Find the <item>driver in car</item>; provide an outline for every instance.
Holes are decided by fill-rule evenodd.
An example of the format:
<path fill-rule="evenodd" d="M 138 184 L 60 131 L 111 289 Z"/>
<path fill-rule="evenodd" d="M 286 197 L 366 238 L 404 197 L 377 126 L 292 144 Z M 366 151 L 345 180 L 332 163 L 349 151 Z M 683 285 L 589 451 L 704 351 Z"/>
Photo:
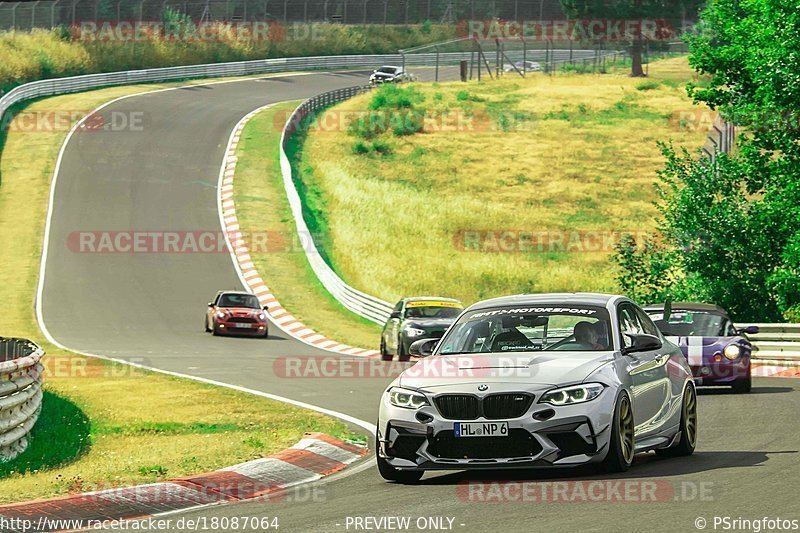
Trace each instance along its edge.
<path fill-rule="evenodd" d="M 585 321 L 577 323 L 574 328 L 574 336 L 577 342 L 585 345 L 589 347 L 593 350 L 604 350 L 608 348 L 602 341 L 600 334 L 600 328 L 604 329 L 602 321 L 595 324 Z"/>

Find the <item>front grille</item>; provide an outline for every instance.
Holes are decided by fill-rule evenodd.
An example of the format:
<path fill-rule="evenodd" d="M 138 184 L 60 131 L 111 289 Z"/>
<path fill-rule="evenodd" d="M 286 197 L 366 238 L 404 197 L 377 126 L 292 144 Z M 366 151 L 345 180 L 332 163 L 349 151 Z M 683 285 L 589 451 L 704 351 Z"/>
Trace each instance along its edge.
<path fill-rule="evenodd" d="M 235 324 L 236 323 L 247 323 L 249 324 L 256 323 L 258 322 L 254 319 L 249 317 L 232 317 L 229 321 Z"/>
<path fill-rule="evenodd" d="M 462 394 L 449 394 L 436 397 L 434 401 L 438 410 L 444 418 L 454 420 L 473 420 L 482 416 L 487 419 L 505 419 L 518 418 L 524 415 L 534 400 L 534 396 L 526 393 L 505 393 L 501 394 L 492 394 L 481 399 L 472 395 Z"/>
<path fill-rule="evenodd" d="M 497 459 L 527 457 L 537 456 L 542 450 L 541 445 L 530 433 L 523 429 L 511 429 L 508 436 L 502 437 L 478 437 L 456 438 L 453 431 L 442 431 L 430 440 L 427 450 L 434 457 L 445 459 Z"/>
<path fill-rule="evenodd" d="M 480 416 L 479 401 L 477 397 L 469 395 L 449 394 L 436 397 L 434 400 L 437 408 L 444 418 L 458 420 L 471 420 L 476 419 Z"/>
<path fill-rule="evenodd" d="M 517 418 L 523 416 L 530 406 L 533 400 L 532 396 L 528 394 L 514 393 L 510 394 L 496 394 L 485 397 L 483 401 L 483 409 L 485 418 L 490 419 L 496 419 Z"/>

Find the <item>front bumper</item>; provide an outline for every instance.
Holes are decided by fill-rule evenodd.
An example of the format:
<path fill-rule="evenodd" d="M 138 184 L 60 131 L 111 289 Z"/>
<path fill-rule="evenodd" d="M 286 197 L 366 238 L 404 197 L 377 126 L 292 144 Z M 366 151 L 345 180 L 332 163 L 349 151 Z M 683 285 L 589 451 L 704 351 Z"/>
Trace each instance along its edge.
<path fill-rule="evenodd" d="M 259 321 L 245 323 L 240 321 L 232 320 L 225 320 L 215 319 L 215 324 L 217 329 L 217 333 L 221 334 L 259 336 L 264 336 L 268 331 L 268 327 L 267 322 L 257 322 Z"/>
<path fill-rule="evenodd" d="M 730 384 L 735 381 L 749 378 L 751 374 L 751 362 L 749 354 L 748 356 L 742 356 L 732 361 L 722 357 L 722 360 L 716 361 L 712 358 L 704 358 L 703 365 L 691 366 L 693 376 L 697 385 L 711 385 Z"/>
<path fill-rule="evenodd" d="M 433 403 L 418 410 L 404 409 L 391 405 L 385 395 L 382 401 L 378 430 L 379 454 L 394 467 L 403 470 L 451 470 L 568 467 L 602 461 L 607 453 L 615 402 L 614 390 L 606 389 L 600 397 L 584 404 L 557 407 L 536 402 L 540 395 L 536 393 L 534 401 L 523 416 L 501 420 L 509 423 L 509 435 L 501 437 L 454 437 L 455 422 L 498 422 L 497 419 L 452 420 L 443 417 Z"/>

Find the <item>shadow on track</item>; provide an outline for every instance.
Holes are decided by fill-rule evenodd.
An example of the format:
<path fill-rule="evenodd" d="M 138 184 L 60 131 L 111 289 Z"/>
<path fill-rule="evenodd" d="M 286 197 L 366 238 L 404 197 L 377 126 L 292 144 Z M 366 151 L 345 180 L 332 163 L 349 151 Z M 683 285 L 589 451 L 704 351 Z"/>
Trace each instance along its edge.
<path fill-rule="evenodd" d="M 770 455 L 786 453 L 797 454 L 797 450 L 770 452 L 763 451 L 697 452 L 693 456 L 682 458 L 659 458 L 654 453 L 641 454 L 637 456 L 631 469 L 624 474 L 602 474 L 590 466 L 547 470 L 490 470 L 474 472 L 459 472 L 423 479 L 418 485 L 454 485 L 471 481 L 538 481 L 567 480 L 571 481 L 601 479 L 633 479 L 680 476 L 712 470 L 753 466 L 759 466 L 768 460 Z"/>

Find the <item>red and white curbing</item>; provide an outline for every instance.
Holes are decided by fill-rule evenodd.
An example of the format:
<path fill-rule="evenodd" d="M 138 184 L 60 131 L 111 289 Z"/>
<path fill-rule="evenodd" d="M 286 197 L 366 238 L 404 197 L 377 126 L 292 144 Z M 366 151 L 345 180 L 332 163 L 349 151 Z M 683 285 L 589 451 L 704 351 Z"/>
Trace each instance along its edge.
<path fill-rule="evenodd" d="M 379 355 L 379 351 L 355 347 L 337 342 L 318 333 L 295 318 L 282 306 L 271 292 L 255 268 L 240 227 L 236 213 L 233 191 L 236 166 L 238 161 L 236 151 L 242 133 L 246 125 L 255 115 L 271 106 L 271 104 L 259 108 L 245 115 L 235 127 L 229 140 L 218 188 L 218 202 L 222 227 L 243 282 L 259 299 L 262 305 L 267 307 L 272 321 L 285 333 L 313 347 L 345 355 L 364 357 L 373 357 Z"/>
<path fill-rule="evenodd" d="M 283 501 L 287 496 L 287 489 L 300 484 L 310 482 L 340 471 L 367 454 L 366 448 L 349 444 L 325 434 L 309 433 L 294 446 L 272 456 L 213 472 L 154 484 L 105 490 L 52 499 L 0 506 L 0 520 L 27 520 L 34 523 L 51 525 L 36 530 L 78 529 L 75 524 L 81 523 L 85 526 L 98 521 L 147 519 L 156 515 L 208 505 L 254 499 L 277 502 Z M 66 518 L 72 520 L 71 525 L 66 525 Z M 53 524 L 65 524 L 54 528 Z"/>
<path fill-rule="evenodd" d="M 800 378 L 800 361 L 772 360 L 753 360 L 751 364 L 751 375 L 761 377 L 781 377 Z"/>

